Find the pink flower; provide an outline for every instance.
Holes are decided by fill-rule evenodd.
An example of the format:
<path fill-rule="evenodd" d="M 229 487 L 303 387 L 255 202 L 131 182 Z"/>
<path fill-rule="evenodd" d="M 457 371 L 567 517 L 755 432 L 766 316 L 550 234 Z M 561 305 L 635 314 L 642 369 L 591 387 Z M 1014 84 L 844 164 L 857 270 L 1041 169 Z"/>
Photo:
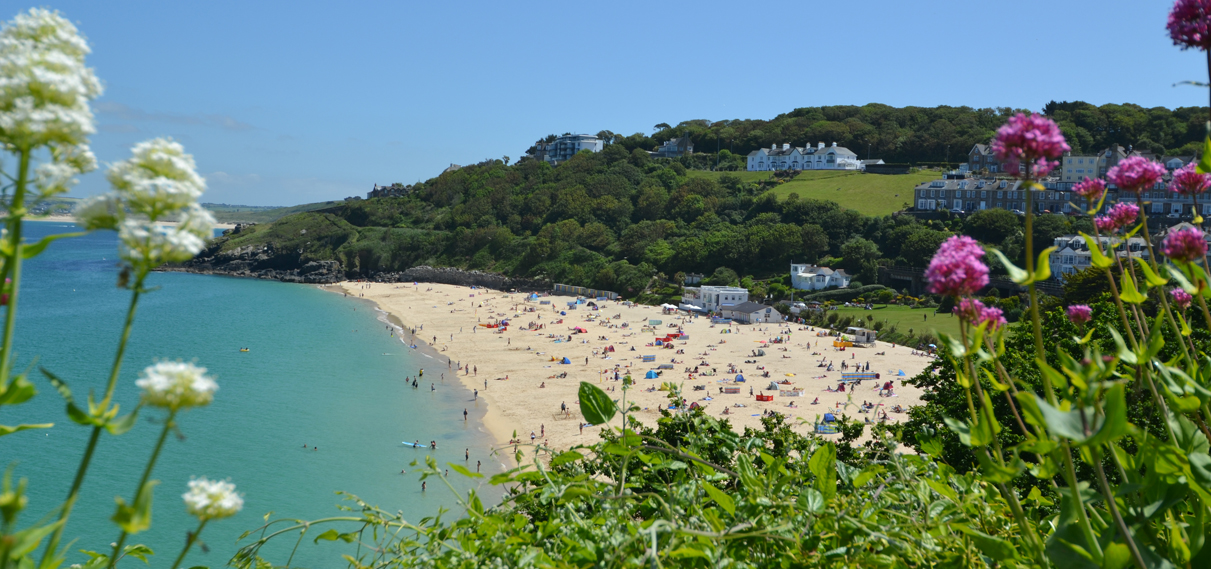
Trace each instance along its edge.
<path fill-rule="evenodd" d="M 1120 202 L 1111 207 L 1108 211 L 1106 215 L 1095 218 L 1094 222 L 1099 232 L 1108 233 L 1112 233 L 1128 226 L 1135 222 L 1138 217 L 1139 209 L 1137 205 L 1125 202 Z"/>
<path fill-rule="evenodd" d="M 943 242 L 924 273 L 929 283 L 929 291 L 934 294 L 954 296 L 967 296 L 973 294 L 988 284 L 988 268 L 980 259 L 986 253 L 972 237 L 955 235 Z"/>
<path fill-rule="evenodd" d="M 1090 307 L 1086 305 L 1072 305 L 1067 308 L 1067 316 L 1070 321 L 1078 325 L 1082 325 L 1088 322 L 1092 319 L 1092 311 Z"/>
<path fill-rule="evenodd" d="M 1100 179 L 1091 179 L 1087 177 L 1084 180 L 1074 185 L 1072 189 L 1074 193 L 1083 197 L 1090 201 L 1095 201 L 1101 198 L 1107 189 L 1104 181 Z"/>
<path fill-rule="evenodd" d="M 1191 305 L 1193 298 L 1189 293 L 1182 289 L 1177 288 L 1170 291 L 1170 293 L 1174 301 L 1181 309 L 1185 310 Z"/>
<path fill-rule="evenodd" d="M 1196 171 L 1197 166 L 1193 161 L 1186 166 L 1178 169 L 1173 172 L 1169 189 L 1172 191 L 1182 195 L 1196 195 L 1204 193 L 1211 184 L 1211 175 L 1201 174 Z"/>
<path fill-rule="evenodd" d="M 1204 233 L 1196 228 L 1190 227 L 1171 232 L 1165 237 L 1161 247 L 1163 253 L 1173 261 L 1190 262 L 1206 256 L 1208 246 Z"/>
<path fill-rule="evenodd" d="M 1208 29 L 1211 16 L 1211 3 L 1206 0 L 1177 0 L 1168 16 L 1167 30 L 1175 45 L 1180 45 L 1184 49 L 1192 49 L 1208 50 L 1211 46 L 1211 34 Z"/>
<path fill-rule="evenodd" d="M 978 320 L 980 315 L 987 307 L 981 301 L 970 298 L 963 298 L 953 311 L 958 315 L 960 319 L 975 324 Z"/>
<path fill-rule="evenodd" d="M 1007 324 L 1007 320 L 1004 318 L 1002 309 L 991 307 L 986 307 L 980 314 L 976 324 L 980 325 L 988 321 L 988 330 L 995 330 Z"/>
<path fill-rule="evenodd" d="M 1160 181 L 1166 172 L 1164 166 L 1159 163 L 1151 161 L 1140 156 L 1132 156 L 1124 159 L 1107 172 L 1107 178 L 1122 190 L 1138 193 L 1151 189 L 1156 183 Z"/>
<path fill-rule="evenodd" d="M 1043 177 L 1056 166 L 1055 160 L 1070 150 L 1059 127 L 1050 119 L 1034 113 L 1027 115 L 1020 113 L 1009 118 L 1005 125 L 999 128 L 991 146 L 997 158 L 1005 163 L 1010 173 L 1014 175 L 1022 175 L 1021 164 L 1025 163 L 1032 168 L 1034 177 Z"/>

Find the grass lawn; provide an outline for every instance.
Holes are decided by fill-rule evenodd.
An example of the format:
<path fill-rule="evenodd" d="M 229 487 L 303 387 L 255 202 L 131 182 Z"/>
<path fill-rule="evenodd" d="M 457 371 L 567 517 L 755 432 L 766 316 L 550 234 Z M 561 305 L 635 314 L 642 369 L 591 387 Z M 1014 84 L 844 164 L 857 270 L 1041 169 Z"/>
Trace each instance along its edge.
<path fill-rule="evenodd" d="M 833 201 L 846 208 L 853 209 L 867 216 L 887 215 L 902 208 L 913 200 L 913 188 L 919 184 L 939 178 L 938 172 L 926 171 L 902 175 L 889 175 L 869 174 L 853 171 L 804 171 L 793 180 L 777 186 L 774 190 L 775 194 L 784 199 L 792 193 L 798 194 L 800 198 Z M 769 172 L 723 172 L 689 171 L 687 176 L 717 178 L 722 175 L 736 175 L 746 182 L 753 182 L 770 178 L 773 174 Z"/>
<path fill-rule="evenodd" d="M 933 314 L 933 309 L 915 309 L 898 305 L 875 305 L 874 310 L 866 310 L 856 307 L 841 307 L 836 311 L 841 316 L 853 316 L 857 318 L 873 318 L 884 321 L 886 326 L 895 325 L 899 333 L 907 333 L 910 328 L 919 334 L 924 329 L 954 335 L 959 335 L 958 318 L 949 314 Z"/>

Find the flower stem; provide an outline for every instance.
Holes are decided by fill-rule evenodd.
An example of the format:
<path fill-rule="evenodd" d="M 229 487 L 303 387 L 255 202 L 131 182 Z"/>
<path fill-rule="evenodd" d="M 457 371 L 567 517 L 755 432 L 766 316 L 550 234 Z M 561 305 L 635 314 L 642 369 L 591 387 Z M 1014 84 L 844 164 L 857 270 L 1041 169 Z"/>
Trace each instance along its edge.
<path fill-rule="evenodd" d="M 94 426 L 68 495 L 61 508 L 59 519 L 62 522 L 53 533 L 44 552 L 40 565 L 46 566 L 58 547 L 68 519 L 78 498 L 79 492 L 89 467 L 103 428 L 102 426 Z M 140 294 L 143 288 L 144 277 L 142 275 L 135 283 L 134 290 L 113 364 L 105 395 L 101 407 L 103 413 L 107 410 L 113 394 L 132 328 Z"/>
<path fill-rule="evenodd" d="M 152 471 L 169 433 L 175 424 L 174 420 L 176 411 L 171 409 L 166 419 L 163 428 L 155 446 L 153 452 L 146 465 L 143 473 L 135 492 L 135 501 L 148 481 Z M 118 556 L 125 541 L 128 536 L 128 532 L 124 529 L 121 533 L 114 547 L 109 566 L 110 569 L 114 568 L 118 560 Z"/>
<path fill-rule="evenodd" d="M 204 528 L 208 520 L 204 518 L 200 522 L 198 527 L 195 531 L 188 534 L 186 543 L 182 550 L 171 567 L 171 569 L 177 569 L 196 540 Z"/>
<path fill-rule="evenodd" d="M 0 382 L 7 382 L 12 364 L 12 347 L 14 336 L 22 263 L 21 240 L 22 218 L 25 211 L 25 195 L 29 180 L 30 150 L 19 150 L 18 176 L 14 188 L 12 200 L 9 205 L 9 216 L 7 220 L 9 242 L 11 246 L 12 255 L 7 260 L 5 273 L 11 274 L 12 284 L 6 311 L 2 345 L 0 345 Z"/>

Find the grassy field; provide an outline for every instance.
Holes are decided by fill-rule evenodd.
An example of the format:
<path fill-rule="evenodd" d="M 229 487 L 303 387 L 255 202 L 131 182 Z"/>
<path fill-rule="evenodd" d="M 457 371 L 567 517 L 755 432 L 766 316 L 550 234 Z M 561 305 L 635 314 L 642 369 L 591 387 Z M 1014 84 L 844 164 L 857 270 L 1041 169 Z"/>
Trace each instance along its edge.
<path fill-rule="evenodd" d="M 886 326 L 895 325 L 899 333 L 907 333 L 910 328 L 917 334 L 925 330 L 955 335 L 959 335 L 958 319 L 950 314 L 933 314 L 933 309 L 913 309 L 908 307 L 896 305 L 876 305 L 874 310 L 866 310 L 855 307 L 841 307 L 836 311 L 841 316 L 852 316 L 856 318 L 872 318 L 884 321 Z M 874 322 L 870 322 L 865 325 L 869 327 Z"/>
<path fill-rule="evenodd" d="M 794 192 L 801 198 L 834 201 L 843 207 L 856 210 L 866 215 L 886 215 L 904 208 L 906 203 L 911 203 L 913 188 L 918 184 L 940 178 L 938 172 L 926 171 L 902 175 L 890 175 L 868 174 L 852 171 L 806 171 L 799 174 L 795 179 L 777 186 L 774 192 L 782 199 Z M 722 175 L 736 175 L 748 183 L 771 178 L 772 174 L 768 172 L 721 172 L 691 171 L 686 174 L 691 177 L 707 177 L 716 179 Z"/>

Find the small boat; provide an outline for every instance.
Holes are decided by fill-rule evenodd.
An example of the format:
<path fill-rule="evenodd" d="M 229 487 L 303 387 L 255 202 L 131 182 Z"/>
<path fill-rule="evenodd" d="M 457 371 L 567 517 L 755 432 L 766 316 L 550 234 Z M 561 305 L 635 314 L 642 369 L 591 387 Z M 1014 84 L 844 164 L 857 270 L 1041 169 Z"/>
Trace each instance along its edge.
<path fill-rule="evenodd" d="M 248 352 L 251 350 L 248 348 L 242 348 L 238 351 L 243 352 Z"/>

